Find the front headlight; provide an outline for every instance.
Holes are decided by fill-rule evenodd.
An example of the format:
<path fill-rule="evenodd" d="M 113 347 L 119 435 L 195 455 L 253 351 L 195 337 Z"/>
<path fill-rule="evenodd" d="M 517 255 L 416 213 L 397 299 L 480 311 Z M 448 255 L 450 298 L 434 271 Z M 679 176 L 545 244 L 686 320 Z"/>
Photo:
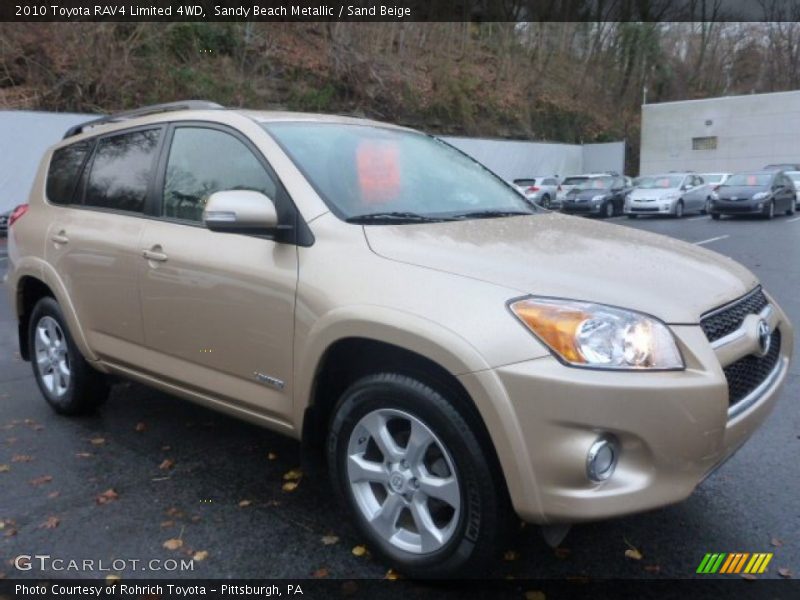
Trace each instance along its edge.
<path fill-rule="evenodd" d="M 756 201 L 765 199 L 769 196 L 769 192 L 758 192 L 760 193 L 756 193 L 753 197 L 753 200 L 757 200 Z"/>
<path fill-rule="evenodd" d="M 570 366 L 598 368 L 637 370 L 655 369 L 660 370 L 684 369 L 684 363 L 671 332 L 663 322 L 644 314 L 619 308 L 592 303 L 559 299 L 529 297 L 514 301 L 509 305 L 512 312 L 524 325 L 552 350 L 557 357 Z"/>
<path fill-rule="evenodd" d="M 592 202 L 600 202 L 604 200 L 606 196 L 601 194 L 602 195 L 596 195 L 593 197 L 592 198 Z"/>

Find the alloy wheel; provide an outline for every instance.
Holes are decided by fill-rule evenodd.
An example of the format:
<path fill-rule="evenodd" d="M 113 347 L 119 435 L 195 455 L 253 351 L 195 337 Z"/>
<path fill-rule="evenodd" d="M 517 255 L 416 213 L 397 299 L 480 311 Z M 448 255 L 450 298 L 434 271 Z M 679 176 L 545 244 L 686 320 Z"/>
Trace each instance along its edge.
<path fill-rule="evenodd" d="M 605 210 L 605 214 L 607 218 L 610 218 L 614 216 L 615 212 L 614 206 L 613 202 L 609 201 L 606 205 Z"/>
<path fill-rule="evenodd" d="M 396 548 L 415 554 L 428 554 L 443 548 L 452 537 L 457 527 L 462 509 L 461 488 L 450 452 L 428 426 L 416 417 L 403 411 L 392 409 L 377 409 L 365 415 L 352 430 L 348 444 L 346 469 L 351 491 L 358 507 L 367 523 L 380 538 Z"/>
<path fill-rule="evenodd" d="M 58 322 L 50 316 L 43 316 L 36 325 L 34 343 L 35 359 L 37 363 L 39 377 L 45 388 L 56 397 L 60 397 L 67 393 L 69 386 L 71 374 L 66 337 Z"/>

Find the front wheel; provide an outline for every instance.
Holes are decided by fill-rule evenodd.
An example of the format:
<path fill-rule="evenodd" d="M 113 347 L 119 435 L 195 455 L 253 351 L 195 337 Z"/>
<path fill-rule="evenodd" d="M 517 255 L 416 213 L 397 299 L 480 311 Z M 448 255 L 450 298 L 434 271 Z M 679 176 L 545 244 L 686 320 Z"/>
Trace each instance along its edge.
<path fill-rule="evenodd" d="M 68 329 L 59 305 L 53 298 L 45 297 L 36 304 L 31 315 L 28 332 L 33 372 L 37 383 L 46 400 L 57 413 L 67 415 L 76 415 L 90 413 L 106 400 L 110 387 L 105 376 L 92 368 L 80 353 Z"/>
<path fill-rule="evenodd" d="M 615 207 L 613 201 L 609 201 L 602 207 L 602 216 L 605 218 L 612 218 L 615 214 Z"/>
<path fill-rule="evenodd" d="M 358 526 L 370 546 L 400 570 L 413 577 L 434 578 L 467 575 L 495 554 L 506 528 L 503 524 L 512 513 L 505 500 L 505 482 L 471 425 L 452 401 L 421 381 L 399 374 L 383 373 L 365 377 L 353 384 L 343 395 L 337 406 L 332 420 L 327 444 L 328 462 L 333 484 L 339 496 L 354 515 Z"/>
<path fill-rule="evenodd" d="M 766 209 L 765 214 L 765 218 L 769 220 L 773 219 L 775 215 L 775 205 L 774 201 L 770 201 L 767 206 Z"/>
<path fill-rule="evenodd" d="M 678 201 L 678 202 L 676 206 L 674 216 L 677 218 L 682 218 L 684 213 L 684 206 L 682 201 Z"/>

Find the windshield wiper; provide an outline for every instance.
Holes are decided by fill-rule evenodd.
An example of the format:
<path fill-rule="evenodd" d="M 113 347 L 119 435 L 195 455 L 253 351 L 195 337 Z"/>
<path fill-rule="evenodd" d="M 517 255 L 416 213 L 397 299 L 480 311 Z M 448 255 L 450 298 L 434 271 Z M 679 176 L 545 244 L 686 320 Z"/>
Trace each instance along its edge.
<path fill-rule="evenodd" d="M 534 215 L 534 212 L 507 210 L 480 210 L 482 211 L 477 211 L 461 213 L 456 215 L 452 215 L 452 218 L 461 220 L 462 219 L 470 219 L 491 218 L 515 216 Z"/>
<path fill-rule="evenodd" d="M 434 222 L 438 221 L 449 220 L 444 218 L 439 217 L 427 216 L 412 212 L 393 211 L 391 212 L 383 212 L 358 215 L 344 219 L 349 223 L 370 223 L 383 221 L 384 222 Z"/>

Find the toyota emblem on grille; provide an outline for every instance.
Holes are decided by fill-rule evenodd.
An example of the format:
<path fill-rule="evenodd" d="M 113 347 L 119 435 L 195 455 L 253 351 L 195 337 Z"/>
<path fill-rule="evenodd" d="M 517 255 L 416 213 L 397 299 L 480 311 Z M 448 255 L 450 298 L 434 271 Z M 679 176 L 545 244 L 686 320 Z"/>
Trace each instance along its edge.
<path fill-rule="evenodd" d="M 763 319 L 759 321 L 757 330 L 759 347 L 761 356 L 766 356 L 770 349 L 771 339 L 769 328 L 766 322 Z"/>

